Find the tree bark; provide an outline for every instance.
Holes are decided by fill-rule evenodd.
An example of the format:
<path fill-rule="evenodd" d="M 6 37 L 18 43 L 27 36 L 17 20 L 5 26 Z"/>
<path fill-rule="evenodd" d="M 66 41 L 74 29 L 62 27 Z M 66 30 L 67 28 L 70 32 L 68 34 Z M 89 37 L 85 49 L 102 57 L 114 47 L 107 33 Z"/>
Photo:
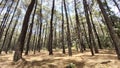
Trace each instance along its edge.
<path fill-rule="evenodd" d="M 83 47 L 82 40 L 82 36 L 81 33 L 82 35 L 80 25 L 79 18 L 76 5 L 77 5 L 76 2 L 76 0 L 74 0 L 75 13 L 76 19 L 77 32 L 78 38 L 79 42 L 78 40 L 79 44 L 80 52 L 83 52 Z"/>
<path fill-rule="evenodd" d="M 117 55 L 118 59 L 120 59 L 120 46 L 119 48 L 120 44 L 120 40 L 116 33 L 115 32 L 111 24 L 109 23 L 112 23 L 111 19 L 109 18 L 107 13 L 106 13 L 101 1 L 102 0 L 97 0 L 98 3 L 100 8 L 105 20 L 105 22 L 109 31 L 111 37 L 115 46 L 115 48 Z"/>
<path fill-rule="evenodd" d="M 72 51 L 71 46 L 72 48 L 71 38 L 69 26 L 68 14 L 67 11 L 65 0 L 64 1 L 64 6 L 66 18 L 67 28 L 67 37 L 68 49 L 69 56 L 72 56 Z"/>
<path fill-rule="evenodd" d="M 19 37 L 15 51 L 13 59 L 13 61 L 17 61 L 21 59 L 22 59 L 22 54 L 25 40 L 27 30 L 28 26 L 29 19 L 34 6 L 35 2 L 35 0 L 31 0 L 31 1 L 30 5 L 29 5 L 25 15 L 23 23 L 21 32 Z"/>
<path fill-rule="evenodd" d="M 54 10 L 55 0 L 53 0 L 52 9 L 51 13 L 52 11 L 51 15 L 50 26 L 50 31 L 48 44 L 49 55 L 53 55 L 52 45 L 53 41 L 53 18 Z"/>
<path fill-rule="evenodd" d="M 30 29 L 29 36 L 27 42 L 26 48 L 25 55 L 28 55 L 29 48 L 30 44 L 29 46 L 30 43 L 32 32 L 33 27 L 34 23 L 34 19 L 37 6 L 37 2 L 36 1 L 34 11 L 32 17 L 32 23 L 30 25 Z"/>
<path fill-rule="evenodd" d="M 83 0 L 84 7 L 85 15 L 88 27 L 89 39 L 90 46 L 91 54 L 94 55 L 93 47 L 93 43 L 92 42 L 93 36 L 91 24 L 89 17 L 88 10 L 88 6 L 86 5 L 88 5 L 86 1 L 87 0 Z"/>
<path fill-rule="evenodd" d="M 62 1 L 61 5 L 63 6 L 61 6 L 62 12 L 62 50 L 63 48 L 62 52 L 63 54 L 67 53 L 65 52 L 65 48 L 64 37 L 64 17 L 63 8 L 64 10 L 63 5 L 63 0 Z"/>

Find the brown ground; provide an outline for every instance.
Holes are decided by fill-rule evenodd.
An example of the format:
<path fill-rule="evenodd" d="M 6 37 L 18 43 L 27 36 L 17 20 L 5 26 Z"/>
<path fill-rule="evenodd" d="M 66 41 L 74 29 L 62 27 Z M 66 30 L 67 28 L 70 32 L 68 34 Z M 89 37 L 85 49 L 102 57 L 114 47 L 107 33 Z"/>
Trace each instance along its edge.
<path fill-rule="evenodd" d="M 107 50 L 103 50 L 99 52 L 101 53 L 94 55 L 96 56 L 91 56 L 91 53 L 87 51 L 88 52 L 80 53 L 79 53 L 74 50 L 73 52 L 73 56 L 71 57 L 66 54 L 65 55 L 63 54 L 59 51 L 54 51 L 54 55 L 53 56 L 49 56 L 47 51 L 42 51 L 39 53 L 34 54 L 36 55 L 32 54 L 28 55 L 30 56 L 22 56 L 27 60 L 25 61 L 21 60 L 15 63 L 16 62 L 12 62 L 12 60 L 13 54 L 6 54 L 8 55 L 4 54 L 0 55 L 0 68 L 65 68 L 68 64 L 72 63 L 76 65 L 76 68 L 120 68 L 120 63 L 115 54 L 114 51 Z"/>

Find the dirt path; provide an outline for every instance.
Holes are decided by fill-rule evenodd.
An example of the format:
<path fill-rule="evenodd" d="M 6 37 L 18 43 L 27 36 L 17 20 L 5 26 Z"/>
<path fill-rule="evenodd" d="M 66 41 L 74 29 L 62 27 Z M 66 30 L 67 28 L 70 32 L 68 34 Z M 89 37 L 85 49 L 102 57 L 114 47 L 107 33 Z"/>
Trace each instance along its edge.
<path fill-rule="evenodd" d="M 34 54 L 36 55 L 32 54 L 31 54 L 27 56 L 23 56 L 26 60 L 27 61 L 23 61 L 21 60 L 15 63 L 16 62 L 12 62 L 12 60 L 13 54 L 7 54 L 9 55 L 4 54 L 0 55 L 0 68 L 64 68 L 68 65 L 70 64 L 74 64 L 76 67 L 77 68 L 120 68 L 120 63 L 113 51 L 106 50 L 102 50 L 102 51 L 99 52 L 101 53 L 94 55 L 96 56 L 91 56 L 91 53 L 89 52 L 79 53 L 74 51 L 73 54 L 73 56 L 71 57 L 66 54 L 65 55 L 60 52 L 56 51 L 55 51 L 53 56 L 48 56 L 48 52 L 46 51 L 42 51 L 39 53 Z"/>

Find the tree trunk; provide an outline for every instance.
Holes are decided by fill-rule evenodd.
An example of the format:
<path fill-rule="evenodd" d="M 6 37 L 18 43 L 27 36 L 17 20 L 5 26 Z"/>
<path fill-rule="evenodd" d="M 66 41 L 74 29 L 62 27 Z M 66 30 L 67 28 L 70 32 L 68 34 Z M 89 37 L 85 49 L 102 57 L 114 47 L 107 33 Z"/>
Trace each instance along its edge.
<path fill-rule="evenodd" d="M 62 13 L 62 50 L 63 48 L 62 52 L 63 54 L 67 53 L 65 52 L 65 48 L 64 37 L 64 17 L 63 8 L 64 10 L 63 5 L 63 0 L 62 1 L 61 5 Z"/>
<path fill-rule="evenodd" d="M 0 40 L 1 40 L 4 30 L 7 24 L 8 20 L 10 16 L 9 17 L 10 10 L 14 2 L 13 0 L 11 4 L 10 5 L 10 6 L 7 7 L 7 10 L 2 20 L 0 27 Z M 8 24 L 11 25 L 11 23 Z M 9 26 L 8 27 L 9 29 Z"/>
<path fill-rule="evenodd" d="M 83 0 L 84 7 L 85 15 L 88 27 L 89 39 L 90 46 L 91 54 L 94 55 L 93 46 L 92 42 L 93 36 L 92 29 L 90 21 L 88 12 L 88 8 L 86 0 Z"/>
<path fill-rule="evenodd" d="M 3 11 L 7 4 L 7 1 L 9 0 L 5 1 L 5 3 L 0 12 L 0 16 L 2 12 Z M 3 1 L 5 0 L 1 0 Z"/>
<path fill-rule="evenodd" d="M 41 37 L 42 25 L 42 0 L 41 0 L 40 13 L 40 24 L 39 37 L 38 42 L 37 47 L 38 45 L 38 50 L 40 53 L 41 45 Z"/>
<path fill-rule="evenodd" d="M 117 3 L 116 0 L 113 0 L 113 1 L 117 7 L 120 13 L 120 7 Z"/>
<path fill-rule="evenodd" d="M 76 0 L 74 0 L 75 13 L 76 19 L 77 32 L 79 42 L 78 40 L 79 44 L 80 50 L 80 52 L 83 52 L 83 48 L 82 39 L 81 30 L 80 25 L 79 18 L 76 5 Z"/>
<path fill-rule="evenodd" d="M 28 55 L 29 48 L 30 44 L 29 46 L 30 42 L 32 33 L 32 29 L 33 27 L 35 14 L 37 6 L 37 2 L 36 1 L 34 11 L 32 17 L 32 23 L 30 25 L 30 29 L 29 36 L 27 42 L 26 48 L 25 55 Z"/>
<path fill-rule="evenodd" d="M 68 14 L 67 11 L 65 0 L 64 1 L 64 6 L 66 18 L 67 26 L 67 38 L 68 46 L 68 50 L 69 56 L 72 56 L 72 51 L 71 46 L 72 48 L 71 38 L 69 26 Z"/>
<path fill-rule="evenodd" d="M 107 13 L 106 13 L 101 1 L 102 0 L 97 0 L 98 3 L 100 8 L 105 20 L 105 22 L 107 26 L 111 37 L 115 46 L 116 54 L 117 52 L 118 59 L 120 59 L 120 46 L 119 48 L 120 44 L 120 40 L 118 36 L 116 34 L 111 24 L 109 23 L 112 23 L 111 19 L 109 18 Z"/>
<path fill-rule="evenodd" d="M 6 52 L 5 50 L 6 54 L 7 54 L 7 53 L 10 48 L 11 43 L 12 39 L 16 26 L 17 26 L 20 15 L 20 13 L 17 18 L 13 28 L 11 32 L 11 33 L 8 44 L 6 48 Z"/>
<path fill-rule="evenodd" d="M 54 10 L 55 0 L 53 0 L 52 9 L 51 17 L 50 24 L 50 31 L 48 44 L 49 55 L 53 55 L 52 45 L 53 41 L 53 18 Z"/>
<path fill-rule="evenodd" d="M 23 23 L 21 32 L 19 37 L 15 51 L 13 61 L 17 61 L 21 59 L 22 59 L 22 54 L 25 40 L 27 30 L 28 26 L 29 19 L 34 6 L 35 2 L 35 0 L 31 0 L 31 1 L 30 5 L 29 5 L 25 15 Z"/>

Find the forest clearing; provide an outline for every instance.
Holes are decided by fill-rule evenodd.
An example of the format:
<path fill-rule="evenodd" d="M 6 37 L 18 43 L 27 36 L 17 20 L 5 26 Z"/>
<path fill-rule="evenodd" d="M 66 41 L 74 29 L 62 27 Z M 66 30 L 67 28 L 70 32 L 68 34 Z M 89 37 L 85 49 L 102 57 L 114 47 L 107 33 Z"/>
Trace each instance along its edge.
<path fill-rule="evenodd" d="M 73 56 L 69 56 L 66 54 L 61 54 L 63 53 L 59 51 L 61 50 L 54 50 L 54 55 L 50 56 L 49 57 L 48 52 L 43 50 L 43 52 L 42 50 L 39 54 L 39 52 L 35 54 L 32 54 L 32 51 L 28 56 L 24 56 L 23 54 L 23 57 L 27 60 L 20 60 L 15 63 L 16 62 L 12 62 L 13 58 L 12 60 L 12 54 L 6 54 L 8 55 L 4 54 L 0 55 L 0 68 L 67 68 L 68 65 L 69 67 L 70 63 L 73 67 L 74 68 L 120 68 L 120 65 L 119 67 L 120 63 L 119 60 L 115 59 L 118 57 L 114 54 L 116 53 L 112 50 L 103 50 L 99 52 L 101 53 L 94 55 L 96 56 L 91 56 L 89 51 L 87 51 L 83 53 L 78 52 L 74 50 L 73 51 Z"/>

